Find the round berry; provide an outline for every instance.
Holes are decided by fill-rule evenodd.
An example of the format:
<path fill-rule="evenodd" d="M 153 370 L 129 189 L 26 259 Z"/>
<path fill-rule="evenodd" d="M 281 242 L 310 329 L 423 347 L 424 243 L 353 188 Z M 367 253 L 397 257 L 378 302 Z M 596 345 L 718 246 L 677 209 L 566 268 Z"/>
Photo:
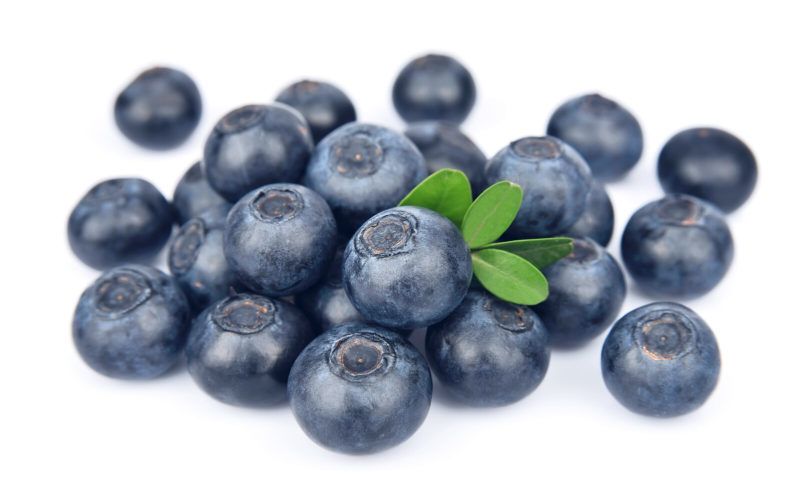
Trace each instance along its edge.
<path fill-rule="evenodd" d="M 199 215 L 207 210 L 227 202 L 227 200 L 218 194 L 209 184 L 204 172 L 202 162 L 198 161 L 182 176 L 174 191 L 172 203 L 179 224 L 183 224 L 190 219 Z"/>
<path fill-rule="evenodd" d="M 345 124 L 356 120 L 356 112 L 352 103 L 345 93 L 335 86 L 324 82 L 308 80 L 303 80 L 293 84 L 281 91 L 276 100 L 293 108 L 300 112 L 308 122 L 314 142 L 317 143 L 332 131 Z"/>
<path fill-rule="evenodd" d="M 449 56 L 430 54 L 415 59 L 402 69 L 395 81 L 392 93 L 395 108 L 401 117 L 408 123 L 429 120 L 442 120 L 458 124 L 463 122 L 473 108 L 476 98 L 476 86 L 471 74 L 461 63 Z"/>

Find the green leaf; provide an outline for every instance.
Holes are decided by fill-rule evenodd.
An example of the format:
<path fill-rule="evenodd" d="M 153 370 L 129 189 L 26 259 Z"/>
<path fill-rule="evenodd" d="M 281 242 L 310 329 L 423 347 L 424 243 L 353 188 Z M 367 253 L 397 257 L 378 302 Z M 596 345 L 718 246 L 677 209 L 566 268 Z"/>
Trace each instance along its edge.
<path fill-rule="evenodd" d="M 506 181 L 501 181 L 489 187 L 472 203 L 464 216 L 461 228 L 463 236 L 471 249 L 486 245 L 498 239 L 512 223 L 520 207 L 522 200 L 522 190 L 519 185 Z"/>
<path fill-rule="evenodd" d="M 471 187 L 468 179 L 462 171 L 451 169 L 443 169 L 433 173 L 419 184 L 400 202 L 397 206 L 414 206 L 426 208 L 436 212 L 451 220 L 456 226 L 460 226 L 463 218 L 472 201 Z"/>
<path fill-rule="evenodd" d="M 549 294 L 547 279 L 538 269 L 525 259 L 509 252 L 497 249 L 484 249 L 472 252 L 472 261 L 474 274 L 483 286 L 496 297 L 509 302 L 525 305 L 535 305 L 545 300 Z"/>
<path fill-rule="evenodd" d="M 573 249 L 573 244 L 572 239 L 564 237 L 530 239 L 492 243 L 479 248 L 482 249 L 493 249 L 506 251 L 524 258 L 539 269 L 543 269 L 571 253 Z"/>

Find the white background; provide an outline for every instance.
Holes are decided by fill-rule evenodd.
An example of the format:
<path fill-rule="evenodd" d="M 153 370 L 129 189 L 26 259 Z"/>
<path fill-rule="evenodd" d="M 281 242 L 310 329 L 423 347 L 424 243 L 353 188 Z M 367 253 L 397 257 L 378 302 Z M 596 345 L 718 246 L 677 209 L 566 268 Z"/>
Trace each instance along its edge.
<path fill-rule="evenodd" d="M 243 4 L 228 0 L 203 7 L 194 2 L 179 6 L 163 1 L 87 4 L 82 2 L 4 3 L 0 10 L 0 174 L 2 233 L 0 345 L 0 499 L 4 501 L 282 501 L 314 497 L 353 501 L 456 499 L 559 501 L 720 500 L 733 496 L 764 501 L 797 500 L 798 400 L 798 187 L 800 119 L 797 15 L 762 0 L 740 8 L 733 4 L 573 2 L 481 2 L 480 8 L 434 2 L 286 2 Z M 550 112 L 566 98 L 597 90 L 627 105 L 641 121 L 647 141 L 643 159 L 627 179 L 609 188 L 619 218 L 610 250 L 618 257 L 620 229 L 634 209 L 660 195 L 653 165 L 660 146 L 677 130 L 696 125 L 720 126 L 744 138 L 757 155 L 761 175 L 753 199 L 729 218 L 737 249 L 731 272 L 713 293 L 689 303 L 716 331 L 723 358 L 721 381 L 710 401 L 697 412 L 677 419 L 654 420 L 629 413 L 606 392 L 599 370 L 600 338 L 577 352 L 554 352 L 546 379 L 534 394 L 514 406 L 489 410 L 462 409 L 435 398 L 427 420 L 411 441 L 380 455 L 348 457 L 319 448 L 304 436 L 287 409 L 243 410 L 219 404 L 199 391 L 184 371 L 150 382 L 120 382 L 101 377 L 84 366 L 71 345 L 70 320 L 78 296 L 97 274 L 71 256 L 65 234 L 68 212 L 86 190 L 102 178 L 132 175 L 150 179 L 169 196 L 183 171 L 199 156 L 205 135 L 218 117 L 235 106 L 270 101 L 282 87 L 301 77 L 324 78 L 342 87 L 354 100 L 361 120 L 403 128 L 389 101 L 392 79 L 410 58 L 434 50 L 459 57 L 474 74 L 480 91 L 477 106 L 463 127 L 489 156 L 517 137 L 542 134 Z M 112 104 L 117 92 L 141 70 L 157 63 L 183 68 L 197 80 L 206 105 L 200 129 L 183 148 L 167 153 L 146 152 L 125 141 L 112 122 Z M 624 312 L 649 301 L 634 292 L 627 299 Z"/>

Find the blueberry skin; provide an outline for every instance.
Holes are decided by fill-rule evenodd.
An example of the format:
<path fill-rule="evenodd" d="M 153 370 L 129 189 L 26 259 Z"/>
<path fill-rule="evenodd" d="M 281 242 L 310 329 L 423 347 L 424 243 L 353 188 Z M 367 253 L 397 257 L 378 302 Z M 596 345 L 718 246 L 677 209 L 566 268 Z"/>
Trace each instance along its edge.
<path fill-rule="evenodd" d="M 73 341 L 81 357 L 94 370 L 108 377 L 127 379 L 147 379 L 161 375 L 174 366 L 183 351 L 190 322 L 190 310 L 187 300 L 177 283 L 168 275 L 149 266 L 125 265 L 106 272 L 84 291 L 75 310 L 72 327 Z"/>
<path fill-rule="evenodd" d="M 124 88 L 117 98 L 114 107 L 114 115 L 117 126 L 128 139 L 142 147 L 157 150 L 171 149 L 183 143 L 191 134 L 199 123 L 202 112 L 202 101 L 198 88 L 192 79 L 185 73 L 175 69 L 163 67 L 154 67 L 143 72 Z"/>
<path fill-rule="evenodd" d="M 231 205 L 225 202 L 200 214 L 183 225 L 173 239 L 169 249 L 167 262 L 171 273 L 183 290 L 195 312 L 199 312 L 212 303 L 229 295 L 231 290 L 242 290 L 235 271 L 230 267 L 224 254 L 223 246 L 226 221 Z"/>
<path fill-rule="evenodd" d="M 356 121 L 356 111 L 353 104 L 346 94 L 337 87 L 325 82 L 309 80 L 303 80 L 293 84 L 281 91 L 275 101 L 289 106 L 300 112 L 308 123 L 315 143 L 320 141 L 331 132 L 344 124 Z"/>
<path fill-rule="evenodd" d="M 178 223 L 182 225 L 192 218 L 212 208 L 228 201 L 218 194 L 209 184 L 203 169 L 202 162 L 198 161 L 182 176 L 174 191 L 172 202 Z"/>
<path fill-rule="evenodd" d="M 195 382 L 207 393 L 218 400 L 231 405 L 256 407 L 278 404 L 286 400 L 286 384 L 291 367 L 298 355 L 315 336 L 309 322 L 300 310 L 288 302 L 250 294 L 237 294 L 220 300 L 203 311 L 192 324 L 186 349 L 188 371 Z"/>
<path fill-rule="evenodd" d="M 408 439 L 422 424 L 429 410 L 432 394 L 432 381 L 430 371 L 424 358 L 414 346 L 398 334 L 377 326 L 361 323 L 348 323 L 333 328 L 313 340 L 303 351 L 292 366 L 288 381 L 288 393 L 292 412 L 305 433 L 314 441 L 326 448 L 350 454 L 364 454 L 377 452 L 397 445 Z"/>
<path fill-rule="evenodd" d="M 590 239 L 574 239 L 573 244 L 573 253 L 542 270 L 549 283 L 549 295 L 547 299 L 533 308 L 547 328 L 553 347 L 572 348 L 583 345 L 607 329 L 616 318 L 619 313 L 626 295 L 626 285 L 623 272 L 617 262 L 606 250 Z"/>
<path fill-rule="evenodd" d="M 562 234 L 573 237 L 585 237 L 590 238 L 604 247 L 608 245 L 613 234 L 615 219 L 613 206 L 603 184 L 594 179 L 588 195 L 584 211 L 575 223 L 565 230 Z"/>
<path fill-rule="evenodd" d="M 658 178 L 665 192 L 688 194 L 710 202 L 725 212 L 730 212 L 740 207 L 752 195 L 757 179 L 757 165 L 753 153 L 742 141 L 730 133 L 715 128 L 696 128 L 683 131 L 672 137 L 663 147 L 658 160 Z"/>
<path fill-rule="evenodd" d="M 428 329 L 426 340 L 426 351 L 431 367 L 445 390 L 458 401 L 473 406 L 503 406 L 519 401 L 538 387 L 545 375 L 549 364 L 550 354 L 547 329 L 530 308 L 503 302 L 485 291 L 471 290 L 458 308 L 444 320 Z"/>
<path fill-rule="evenodd" d="M 721 280 L 728 270 L 733 258 L 734 249 L 732 236 L 722 214 L 716 208 L 694 197 L 683 195 L 668 195 L 639 209 L 628 222 L 622 236 L 622 257 L 627 269 L 638 285 L 648 294 L 681 297 L 699 296 L 713 289 Z"/>
<path fill-rule="evenodd" d="M 523 201 L 518 214 L 508 231 L 509 237 L 521 239 L 550 236 L 561 233 L 577 221 L 584 212 L 592 182 L 592 175 L 586 163 L 574 149 L 559 139 L 552 137 L 526 137 L 513 142 L 498 152 L 488 163 L 486 169 L 487 184 L 491 185 L 502 180 L 507 180 L 519 184 L 523 191 Z"/>
<path fill-rule="evenodd" d="M 329 207 L 321 197 L 310 189 L 296 184 L 281 183 L 264 186 L 249 193 L 236 204 L 229 213 L 224 235 L 224 252 L 230 265 L 244 285 L 255 292 L 274 297 L 293 295 L 311 287 L 325 274 L 336 250 L 337 240 L 336 223 Z"/>
<path fill-rule="evenodd" d="M 308 124 L 299 112 L 282 104 L 248 105 L 231 111 L 218 122 L 206 141 L 204 149 L 204 163 L 207 179 L 212 188 L 229 201 L 233 203 L 252 190 L 264 185 L 281 182 L 298 182 L 302 176 L 310 155 L 313 143 Z"/>
<path fill-rule="evenodd" d="M 342 282 L 342 264 L 343 248 L 339 247 L 326 275 L 319 283 L 312 288 L 298 295 L 296 299 L 297 304 L 309 318 L 312 322 L 317 333 L 322 333 L 336 326 L 349 322 L 362 322 L 366 321 L 356 309 L 348 298 Z"/>
<path fill-rule="evenodd" d="M 122 178 L 103 181 L 93 187 L 79 202 L 70 214 L 68 222 L 68 240 L 75 255 L 86 264 L 96 269 L 105 269 L 131 262 L 140 263 L 149 263 L 165 245 L 171 234 L 174 214 L 171 206 L 161 193 L 149 182 L 136 178 Z"/>
<path fill-rule="evenodd" d="M 444 319 L 459 305 L 467 293 L 472 277 L 472 265 L 469 249 L 460 232 L 452 222 L 431 210 L 409 206 L 383 211 L 370 219 L 357 231 L 346 247 L 343 260 L 343 283 L 349 299 L 361 315 L 372 322 L 391 328 L 411 330 L 428 326 Z"/>
<path fill-rule="evenodd" d="M 705 322 L 692 310 L 680 304 L 668 302 L 657 302 L 640 307 L 627 314 L 614 325 L 603 345 L 601 357 L 602 374 L 607 388 L 617 400 L 631 411 L 650 416 L 671 417 L 689 413 L 702 405 L 714 390 L 718 381 L 720 369 L 720 354 L 714 334 Z"/>
<path fill-rule="evenodd" d="M 634 167 L 641 157 L 643 149 L 643 132 L 637 119 L 625 108 L 616 102 L 598 94 L 589 94 L 572 99 L 560 106 L 552 115 L 547 127 L 547 134 L 559 138 L 573 147 L 587 162 L 595 178 L 605 182 L 615 181 L 623 177 Z"/>
<path fill-rule="evenodd" d="M 464 121 L 472 109 L 476 100 L 476 86 L 470 72 L 460 63 L 452 57 L 434 54 L 430 54 L 415 59 L 402 69 L 395 81 L 392 92 L 393 103 L 399 115 L 408 123 L 430 120 L 440 120 L 459 124 Z"/>
<path fill-rule="evenodd" d="M 485 173 L 484 174 L 487 159 L 481 150 L 455 125 L 443 122 L 429 121 L 410 125 L 405 134 L 419 149 L 426 161 L 429 174 L 444 168 L 462 170 L 466 175 L 470 182 L 475 197 L 486 188 Z"/>
<path fill-rule="evenodd" d="M 343 126 L 324 138 L 314 150 L 304 178 L 303 184 L 318 192 L 329 204 L 343 233 L 352 233 L 366 220 L 377 213 L 394 206 L 428 175 L 425 160 L 420 152 L 408 138 L 397 132 L 383 127 L 367 124 L 353 123 Z"/>

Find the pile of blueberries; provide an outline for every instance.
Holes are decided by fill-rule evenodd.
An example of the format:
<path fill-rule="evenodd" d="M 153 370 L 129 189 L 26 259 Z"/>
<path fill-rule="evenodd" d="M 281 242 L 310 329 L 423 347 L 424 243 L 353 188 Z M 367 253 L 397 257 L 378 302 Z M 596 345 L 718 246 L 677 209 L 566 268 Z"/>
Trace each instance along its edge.
<path fill-rule="evenodd" d="M 73 319 L 73 340 L 84 361 L 99 373 L 115 378 L 150 379 L 166 372 L 185 356 L 190 375 L 205 392 L 225 403 L 242 406 L 271 406 L 287 400 L 302 429 L 320 445 L 342 452 L 369 454 L 408 439 L 424 421 L 432 399 L 432 369 L 444 394 L 471 406 L 500 406 L 521 400 L 538 386 L 547 371 L 551 348 L 578 348 L 603 332 L 616 320 L 627 291 L 622 268 L 606 250 L 614 225 L 614 211 L 602 183 L 621 180 L 638 162 L 644 145 L 641 127 L 635 117 L 618 103 L 596 94 L 577 97 L 560 106 L 550 118 L 546 136 L 518 138 L 490 159 L 458 128 L 476 102 L 476 86 L 467 68 L 449 56 L 429 55 L 412 60 L 398 75 L 391 93 L 396 110 L 410 124 L 405 134 L 357 121 L 355 107 L 343 92 L 329 83 L 304 80 L 287 87 L 271 105 L 244 105 L 221 118 L 207 137 L 201 161 L 190 168 L 177 185 L 171 204 L 151 183 L 134 177 L 100 182 L 81 199 L 68 219 L 68 238 L 74 253 L 87 265 L 105 272 L 82 294 Z M 723 214 L 743 205 L 755 186 L 757 171 L 754 155 L 742 141 L 719 129 L 701 128 L 680 132 L 665 144 L 658 159 L 658 177 L 667 195 L 642 207 L 629 219 L 622 237 L 622 255 L 627 271 L 643 292 L 661 299 L 692 298 L 708 292 L 725 276 L 733 258 L 733 241 Z M 663 418 L 697 409 L 714 390 L 720 370 L 720 354 L 712 330 L 690 309 L 674 302 L 657 302 L 637 308 L 619 319 L 607 335 L 601 357 L 603 378 L 612 395 L 631 411 Z M 465 172 L 475 193 L 503 179 L 523 187 L 523 204 L 506 237 L 514 239 L 563 235 L 573 237 L 573 253 L 543 270 L 551 289 L 547 301 L 533 307 L 507 303 L 474 284 L 470 252 L 455 224 L 434 211 L 410 206 L 396 207 L 399 201 L 432 172 L 447 167 Z M 143 147 L 162 150 L 177 146 L 193 134 L 202 113 L 201 95 L 192 79 L 178 70 L 159 67 L 143 72 L 122 91 L 115 104 L 115 121 L 126 137 Z M 148 265 L 168 242 L 169 275 Z M 410 333 L 426 328 L 425 357 L 409 341 Z"/>

